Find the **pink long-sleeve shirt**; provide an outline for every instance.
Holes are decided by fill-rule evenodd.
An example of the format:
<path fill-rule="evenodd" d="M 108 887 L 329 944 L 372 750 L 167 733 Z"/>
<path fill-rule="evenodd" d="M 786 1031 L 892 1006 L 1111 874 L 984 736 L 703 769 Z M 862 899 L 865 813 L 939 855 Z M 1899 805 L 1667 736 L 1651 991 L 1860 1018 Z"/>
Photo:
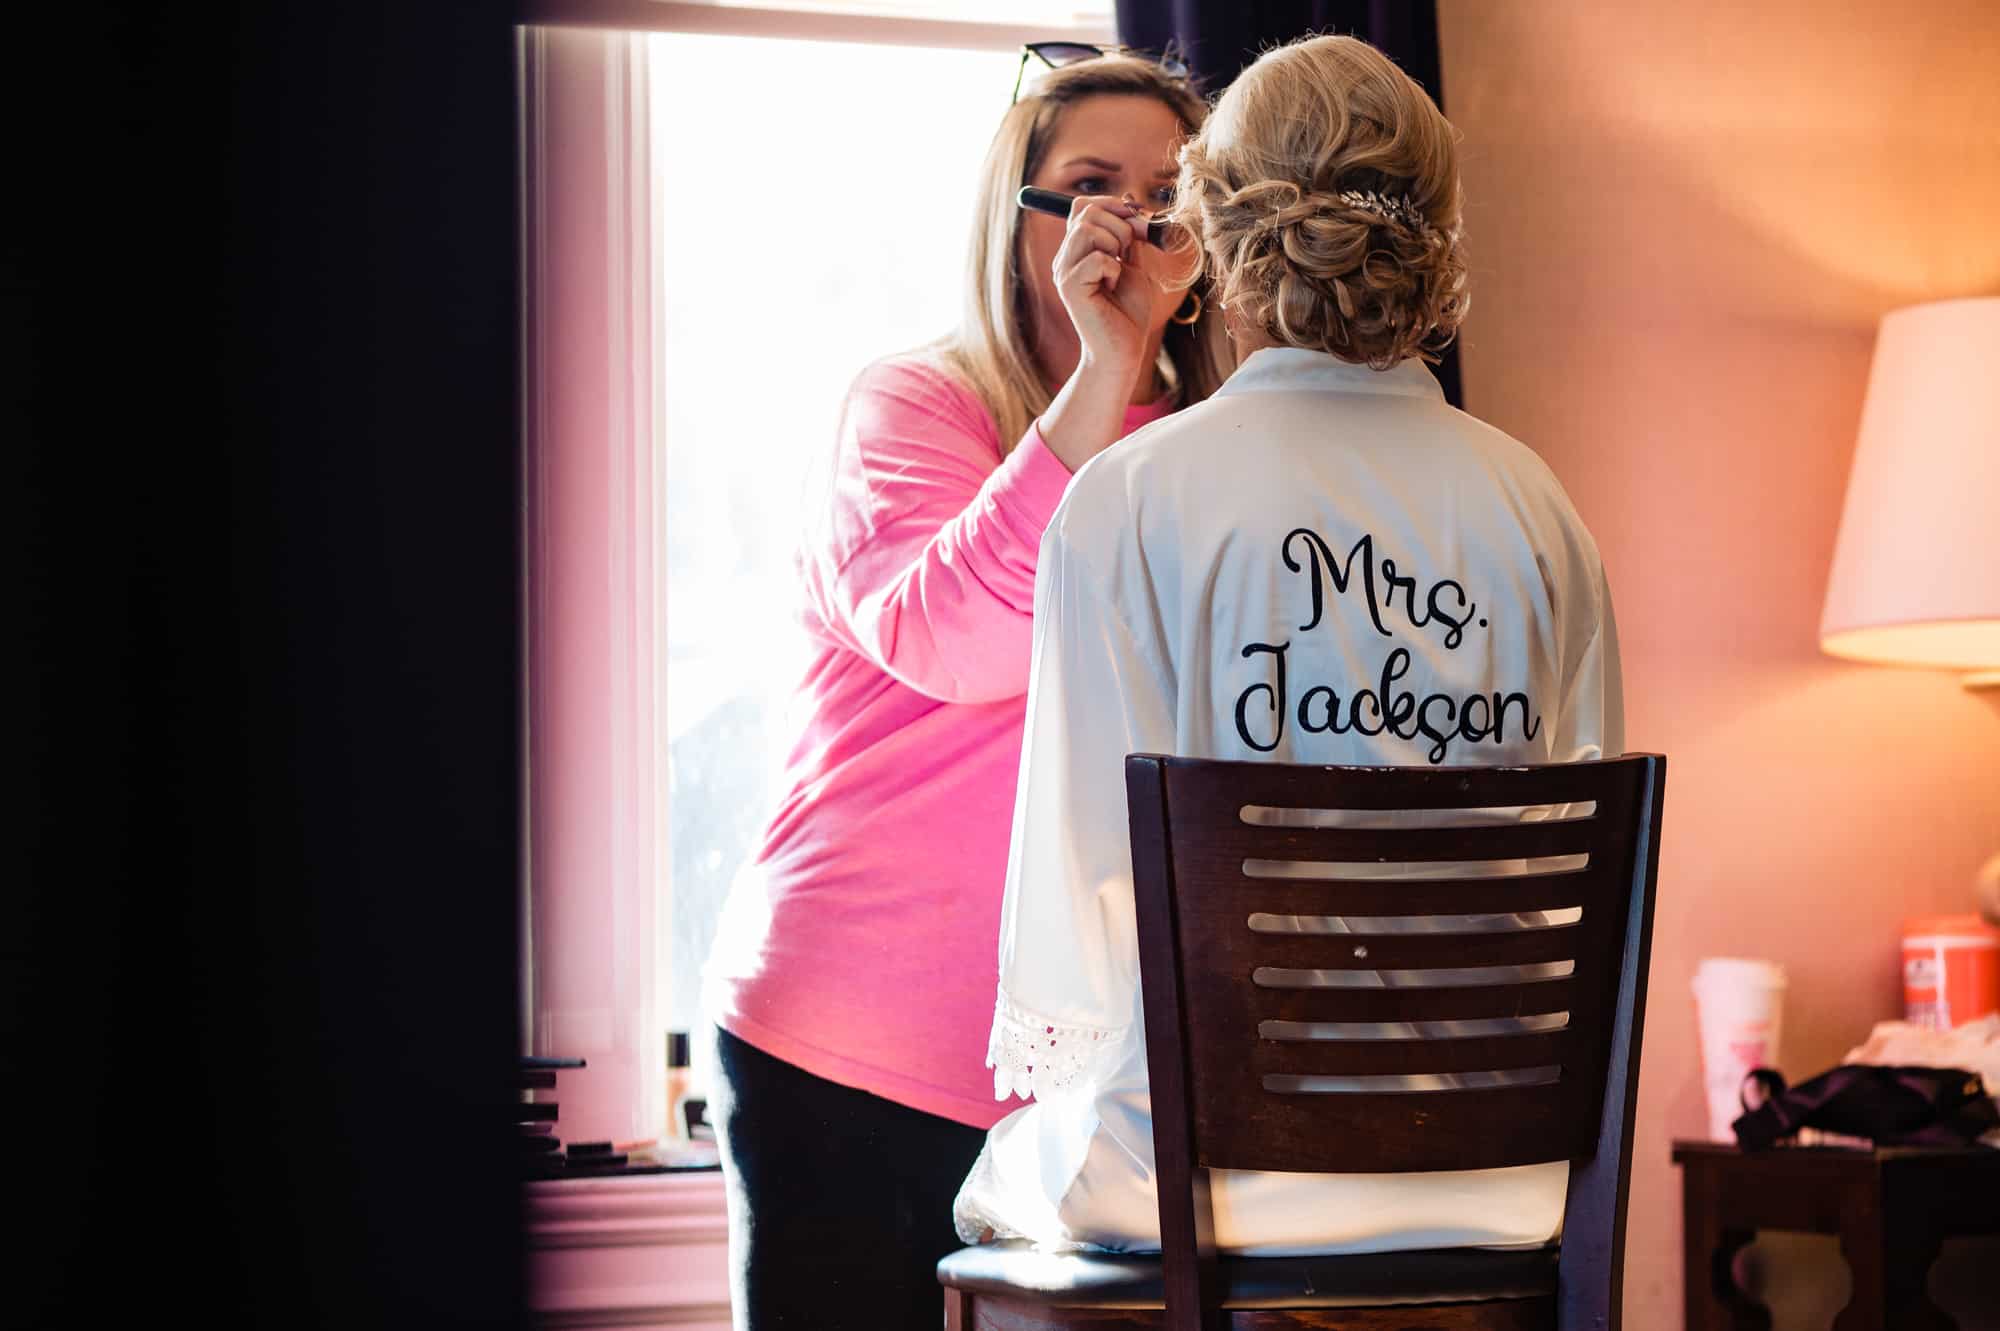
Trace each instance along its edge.
<path fill-rule="evenodd" d="M 1004 458 L 996 425 L 974 393 L 925 360 L 910 355 L 874 363 L 855 380 L 842 409 L 830 485 L 806 531 L 798 555 L 801 618 L 812 648 L 794 703 L 796 736 L 760 848 L 734 883 L 704 976 L 708 1015 L 737 1037 L 814 1075 L 982 1129 L 1002 1117 L 984 1061 L 996 987 L 998 927 L 1023 730 L 1037 549 L 1071 476 L 1033 427 Z M 1170 400 L 1127 410 L 1126 432 L 1166 414 Z"/>

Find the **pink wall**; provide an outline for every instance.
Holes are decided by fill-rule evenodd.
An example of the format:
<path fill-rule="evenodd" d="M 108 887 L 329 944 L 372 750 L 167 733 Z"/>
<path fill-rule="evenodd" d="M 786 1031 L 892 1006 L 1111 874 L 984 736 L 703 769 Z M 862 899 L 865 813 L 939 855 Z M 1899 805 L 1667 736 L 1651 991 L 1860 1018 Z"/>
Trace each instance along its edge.
<path fill-rule="evenodd" d="M 1794 1077 L 1820 1072 L 1900 1004 L 1895 942 L 1905 914 L 1970 908 L 1973 872 L 2000 844 L 2000 697 L 1965 693 L 1953 677 L 1842 665 L 1817 652 L 1816 631 L 1878 317 L 1903 303 L 2000 290 L 2000 7 L 1974 0 L 1900 8 L 1864 0 L 1779 4 L 1546 5 L 1528 0 L 1442 0 L 1446 109 L 1461 130 L 1475 296 L 1463 348 L 1468 405 L 1548 458 L 1599 540 L 1611 576 L 1625 651 L 1630 746 L 1669 754 L 1667 816 L 1633 1180 L 1627 1279 L 1628 1324 L 1641 1331 L 1680 1326 L 1679 1192 L 1668 1143 L 1704 1127 L 1689 977 L 1704 954 L 1763 955 L 1790 971 L 1783 1066 Z"/>

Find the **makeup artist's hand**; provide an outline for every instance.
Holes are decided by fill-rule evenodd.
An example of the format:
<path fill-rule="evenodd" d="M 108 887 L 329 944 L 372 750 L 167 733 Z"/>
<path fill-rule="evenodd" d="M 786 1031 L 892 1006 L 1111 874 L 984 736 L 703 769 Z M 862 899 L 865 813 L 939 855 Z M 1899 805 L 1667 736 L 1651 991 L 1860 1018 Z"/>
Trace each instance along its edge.
<path fill-rule="evenodd" d="M 1110 375 L 1125 374 L 1136 378 L 1145 352 L 1156 301 L 1162 298 L 1159 283 L 1142 269 L 1140 251 L 1153 249 L 1143 238 L 1147 215 L 1127 201 L 1102 195 L 1084 195 L 1073 202 L 1065 236 L 1053 263 L 1056 290 L 1081 340 L 1083 361 Z"/>

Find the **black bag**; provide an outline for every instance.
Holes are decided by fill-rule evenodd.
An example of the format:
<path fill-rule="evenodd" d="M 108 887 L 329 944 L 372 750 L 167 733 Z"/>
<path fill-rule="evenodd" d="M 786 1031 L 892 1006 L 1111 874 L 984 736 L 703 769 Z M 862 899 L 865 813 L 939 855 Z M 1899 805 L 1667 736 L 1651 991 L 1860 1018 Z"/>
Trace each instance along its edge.
<path fill-rule="evenodd" d="M 1966 1147 L 2000 1124 L 2000 1115 L 1977 1073 L 1961 1069 L 1850 1064 L 1840 1066 L 1789 1089 L 1776 1069 L 1756 1068 L 1745 1079 L 1743 1101 L 1748 1109 L 1752 1086 L 1764 1092 L 1764 1102 L 1735 1120 L 1732 1127 L 1744 1151 L 1763 1150 L 1807 1127 L 1867 1139 L 1879 1146 Z"/>

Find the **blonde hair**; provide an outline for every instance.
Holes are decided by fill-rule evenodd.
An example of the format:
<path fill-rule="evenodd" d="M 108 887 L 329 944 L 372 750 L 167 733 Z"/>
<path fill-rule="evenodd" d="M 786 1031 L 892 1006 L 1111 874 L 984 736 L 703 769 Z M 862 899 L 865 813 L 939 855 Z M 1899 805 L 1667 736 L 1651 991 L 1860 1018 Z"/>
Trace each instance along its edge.
<path fill-rule="evenodd" d="M 1177 113 L 1190 134 L 1200 129 L 1208 106 L 1185 80 L 1175 77 L 1151 60 L 1113 52 L 1052 70 L 1030 87 L 1006 113 L 989 147 L 981 173 L 965 276 L 964 304 L 958 329 L 924 349 L 976 393 L 998 425 L 1002 452 L 1010 451 L 1053 398 L 1033 355 L 1031 289 L 1021 265 L 1021 213 L 1015 203 L 1016 193 L 1039 169 L 1065 112 L 1080 100 L 1097 95 L 1135 95 L 1155 98 Z M 1212 303 L 1204 295 L 1202 314 L 1193 324 L 1169 323 L 1163 336 L 1160 371 L 1180 390 L 1182 406 L 1207 398 L 1226 376 L 1229 351 Z M 1200 296 L 1207 285 L 1198 275 L 1192 289 Z"/>
<path fill-rule="evenodd" d="M 1228 89 L 1197 136 L 1183 147 L 1173 220 L 1201 238 L 1206 273 L 1226 309 L 1277 343 L 1327 352 L 1381 371 L 1415 354 L 1432 363 L 1455 336 L 1469 306 L 1455 131 L 1423 89 L 1372 46 L 1351 36 L 1306 38 L 1262 54 Z"/>

